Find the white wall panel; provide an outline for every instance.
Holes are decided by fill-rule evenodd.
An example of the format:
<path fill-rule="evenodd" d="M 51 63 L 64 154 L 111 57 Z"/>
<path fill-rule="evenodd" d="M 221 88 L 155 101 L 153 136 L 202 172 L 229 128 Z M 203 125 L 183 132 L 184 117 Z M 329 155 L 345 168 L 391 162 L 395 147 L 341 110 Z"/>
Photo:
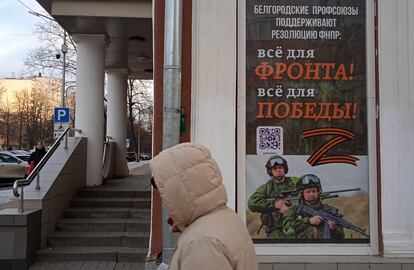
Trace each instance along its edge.
<path fill-rule="evenodd" d="M 193 142 L 202 144 L 208 147 L 222 170 L 223 180 L 228 192 L 228 206 L 235 208 L 236 188 L 235 181 L 236 155 L 235 151 L 236 107 L 236 0 L 194 0 L 193 4 L 192 77 L 192 130 L 191 138 Z"/>
<path fill-rule="evenodd" d="M 412 199 L 414 192 L 413 184 L 414 148 L 414 105 L 413 54 L 414 48 L 413 35 L 414 29 L 412 15 L 414 11 L 414 1 L 404 0 L 393 1 L 385 0 L 379 0 L 379 86 L 380 96 L 381 166 L 382 196 L 382 217 L 385 255 L 393 256 L 406 255 L 414 255 L 414 240 L 413 236 L 414 226 L 414 212 L 412 208 Z"/>

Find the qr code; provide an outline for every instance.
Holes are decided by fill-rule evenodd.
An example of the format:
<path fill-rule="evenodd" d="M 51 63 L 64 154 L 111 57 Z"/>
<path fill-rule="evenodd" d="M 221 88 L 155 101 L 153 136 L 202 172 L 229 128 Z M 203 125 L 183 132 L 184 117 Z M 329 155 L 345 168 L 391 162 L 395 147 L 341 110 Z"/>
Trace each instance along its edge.
<path fill-rule="evenodd" d="M 283 155 L 283 128 L 279 126 L 259 126 L 256 131 L 257 137 L 256 135 L 257 141 L 256 140 L 257 149 L 257 154 L 278 154 Z"/>

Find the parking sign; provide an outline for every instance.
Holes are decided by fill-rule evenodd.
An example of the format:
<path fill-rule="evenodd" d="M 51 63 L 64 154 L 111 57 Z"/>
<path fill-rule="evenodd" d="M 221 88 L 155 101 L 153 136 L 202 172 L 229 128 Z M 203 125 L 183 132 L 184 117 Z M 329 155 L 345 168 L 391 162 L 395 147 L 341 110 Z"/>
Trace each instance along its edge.
<path fill-rule="evenodd" d="M 70 117 L 69 108 L 63 107 L 57 107 L 55 108 L 54 109 L 54 122 L 57 123 L 67 123 L 70 121 Z"/>
<path fill-rule="evenodd" d="M 70 117 L 69 108 L 63 107 L 57 107 L 55 108 L 54 109 L 54 137 L 55 139 L 59 137 L 62 133 L 68 126 L 70 121 Z"/>

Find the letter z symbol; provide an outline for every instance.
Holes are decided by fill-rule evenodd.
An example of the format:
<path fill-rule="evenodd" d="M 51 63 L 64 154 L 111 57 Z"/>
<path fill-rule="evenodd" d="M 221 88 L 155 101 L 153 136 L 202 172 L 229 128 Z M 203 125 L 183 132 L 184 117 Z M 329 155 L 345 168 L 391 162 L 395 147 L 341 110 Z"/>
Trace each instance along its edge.
<path fill-rule="evenodd" d="M 317 129 L 307 130 L 303 132 L 303 137 L 307 138 L 324 135 L 338 135 L 330 140 L 324 144 L 313 153 L 306 161 L 312 166 L 317 166 L 332 163 L 344 163 L 352 165 L 357 166 L 356 161 L 359 160 L 358 158 L 350 155 L 325 155 L 328 151 L 337 145 L 342 143 L 348 140 L 353 140 L 355 136 L 353 133 L 347 130 L 338 128 L 319 128 Z"/>

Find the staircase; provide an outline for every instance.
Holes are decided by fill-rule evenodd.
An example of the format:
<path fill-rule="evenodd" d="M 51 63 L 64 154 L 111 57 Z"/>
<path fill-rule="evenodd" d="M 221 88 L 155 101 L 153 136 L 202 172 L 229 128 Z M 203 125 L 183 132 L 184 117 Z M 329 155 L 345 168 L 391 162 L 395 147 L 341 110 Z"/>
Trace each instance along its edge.
<path fill-rule="evenodd" d="M 47 246 L 37 253 L 38 263 L 47 262 L 78 262 L 83 261 L 93 262 L 132 263 L 144 263 L 147 255 L 149 242 L 151 193 L 147 191 L 113 190 L 105 188 L 85 188 L 78 191 L 77 196 L 71 202 L 71 207 L 65 210 L 63 214 L 63 219 L 56 223 L 56 231 L 47 237 Z"/>

